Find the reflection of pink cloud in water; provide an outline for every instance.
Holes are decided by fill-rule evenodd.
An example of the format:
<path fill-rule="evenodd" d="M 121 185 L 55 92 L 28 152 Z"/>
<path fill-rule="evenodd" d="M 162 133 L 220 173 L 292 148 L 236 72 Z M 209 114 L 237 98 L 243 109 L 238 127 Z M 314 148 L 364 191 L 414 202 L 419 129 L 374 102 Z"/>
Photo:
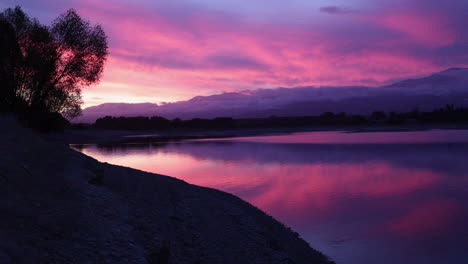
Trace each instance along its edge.
<path fill-rule="evenodd" d="M 435 129 L 428 131 L 392 132 L 366 132 L 364 137 L 362 133 L 353 133 L 329 131 L 323 132 L 311 132 L 293 133 L 290 137 L 283 135 L 276 135 L 257 137 L 238 137 L 234 139 L 238 141 L 272 143 L 315 144 L 384 144 L 407 143 L 416 144 L 414 143 L 455 142 L 468 142 L 468 130 L 439 130 Z M 192 141 L 225 141 L 230 139 L 221 138 L 219 139 L 198 139 Z"/>
<path fill-rule="evenodd" d="M 266 184 L 272 178 L 261 173 L 259 174 L 257 169 L 248 166 L 249 162 L 244 162 L 247 166 L 243 167 L 229 168 L 232 164 L 226 163 L 222 164 L 208 160 L 200 160 L 196 159 L 191 156 L 175 153 L 164 153 L 158 152 L 152 153 L 149 158 L 147 153 L 142 154 L 138 153 L 119 155 L 103 155 L 97 151 L 85 149 L 84 153 L 97 159 L 108 163 L 136 168 L 146 171 L 161 174 L 175 176 L 178 178 L 193 184 L 225 190 L 234 193 L 239 190 L 254 188 L 260 185 Z M 220 165 L 225 167 L 222 175 L 219 174 Z"/>
<path fill-rule="evenodd" d="M 405 194 L 437 183 L 441 176 L 428 171 L 421 171 L 409 169 L 393 168 L 386 164 L 376 163 L 366 163 L 358 165 L 346 164 L 337 165 L 333 164 L 305 165 L 293 166 L 282 166 L 274 170 L 277 177 L 268 177 L 272 187 L 252 198 L 252 202 L 269 211 L 295 208 L 296 213 L 307 212 L 306 208 L 319 208 L 327 210 L 332 209 L 337 196 L 360 196 L 370 199 Z"/>
<path fill-rule="evenodd" d="M 355 164 L 286 164 L 274 163 L 258 164 L 245 160 L 236 163 L 208 160 L 200 160 L 188 155 L 171 152 L 155 152 L 150 155 L 144 154 L 105 155 L 101 156 L 99 152 L 83 151 L 99 160 L 105 160 L 110 163 L 137 168 L 151 172 L 172 175 L 193 184 L 224 190 L 239 195 L 255 205 L 270 213 L 278 215 L 285 211 L 290 211 L 298 215 L 289 215 L 293 217 L 301 218 L 303 213 L 310 214 L 310 208 L 319 209 L 326 212 L 332 210 L 337 202 L 337 197 L 363 197 L 367 199 L 389 197 L 409 193 L 422 188 L 426 188 L 437 183 L 443 176 L 427 170 L 393 167 L 387 164 L 374 162 Z M 243 196 L 244 190 L 258 190 Z"/>
<path fill-rule="evenodd" d="M 457 212 L 459 207 L 455 201 L 445 200 L 441 200 L 437 201 L 432 201 L 421 204 L 416 208 L 410 212 L 398 218 L 394 219 L 389 222 L 387 227 L 389 232 L 399 235 L 412 237 L 416 236 L 430 236 L 436 233 L 444 233 L 455 218 L 454 217 Z"/>
<path fill-rule="evenodd" d="M 462 254 L 460 243 L 466 242 L 466 237 L 459 237 L 459 231 L 466 227 L 462 220 L 466 217 L 466 205 L 458 201 L 464 201 L 463 187 L 468 183 L 463 173 L 466 169 L 464 159 L 467 150 L 456 144 L 414 145 L 376 145 L 370 146 L 359 144 L 338 146 L 282 144 L 251 143 L 241 142 L 235 143 L 215 142 L 207 143 L 198 142 L 153 146 L 128 146 L 108 148 L 111 152 L 91 147 L 82 151 L 102 161 L 136 168 L 152 172 L 175 176 L 190 183 L 219 189 L 235 194 L 257 206 L 294 229 L 314 247 L 328 253 L 339 263 L 366 263 L 407 263 L 412 256 L 419 260 L 410 263 L 429 263 L 425 257 L 425 252 L 436 252 L 439 259 L 448 257 L 445 251 L 455 249 L 454 258 Z M 366 138 L 373 134 L 360 134 Z M 299 140 L 301 136 L 293 135 Z M 404 134 L 393 134 L 398 137 Z"/>

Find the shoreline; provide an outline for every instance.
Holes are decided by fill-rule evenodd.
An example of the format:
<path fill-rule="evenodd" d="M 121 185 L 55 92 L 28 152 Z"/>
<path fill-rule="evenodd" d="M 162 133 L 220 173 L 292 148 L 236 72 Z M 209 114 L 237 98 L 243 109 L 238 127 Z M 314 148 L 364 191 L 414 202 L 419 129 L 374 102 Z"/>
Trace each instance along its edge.
<path fill-rule="evenodd" d="M 99 162 L 65 145 L 62 138 L 53 140 L 53 135 L 43 135 L 21 127 L 11 118 L 0 118 L 4 125 L 0 130 L 2 136 L 0 152 L 0 169 L 2 185 L 0 208 L 1 215 L 0 224 L 0 263 L 41 263 L 45 262 L 68 263 L 176 263 L 308 263 L 327 264 L 334 263 L 313 248 L 293 231 L 252 205 L 233 195 L 213 189 L 193 185 L 171 177 Z"/>
<path fill-rule="evenodd" d="M 81 130 L 77 129 L 67 129 L 62 135 L 54 136 L 53 140 L 58 140 L 65 143 L 73 145 L 100 144 L 110 144 L 114 143 L 121 144 L 144 143 L 157 143 L 176 142 L 185 140 L 212 139 L 277 135 L 284 135 L 293 133 L 310 132 L 339 131 L 345 133 L 391 132 L 400 132 L 423 131 L 436 129 L 457 130 L 468 130 L 468 125 L 464 124 L 433 124 L 427 125 L 413 124 L 411 125 L 383 125 L 361 126 L 332 126 L 310 127 L 274 128 L 238 129 L 210 130 L 177 130 L 155 131 L 123 130 L 110 130 L 88 129 Z"/>

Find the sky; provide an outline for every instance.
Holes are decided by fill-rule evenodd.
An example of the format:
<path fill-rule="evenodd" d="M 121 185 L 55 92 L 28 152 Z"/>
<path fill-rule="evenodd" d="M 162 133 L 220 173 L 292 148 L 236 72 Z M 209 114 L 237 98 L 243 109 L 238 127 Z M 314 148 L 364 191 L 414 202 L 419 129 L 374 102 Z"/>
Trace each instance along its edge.
<path fill-rule="evenodd" d="M 95 24 L 101 24 L 108 36 L 109 55 L 102 78 L 99 84 L 83 89 L 84 107 L 110 102 L 127 102 L 132 103 L 147 102 L 158 103 L 185 100 L 197 96 L 266 88 L 308 86 L 333 86 L 354 85 L 379 86 L 406 78 L 418 77 L 453 67 L 468 67 L 468 1 L 460 0 L 221 0 L 0 0 L 0 9 L 20 5 L 30 16 L 38 18 L 42 23 L 50 24 L 53 19 L 70 8 L 76 9 L 79 14 Z"/>

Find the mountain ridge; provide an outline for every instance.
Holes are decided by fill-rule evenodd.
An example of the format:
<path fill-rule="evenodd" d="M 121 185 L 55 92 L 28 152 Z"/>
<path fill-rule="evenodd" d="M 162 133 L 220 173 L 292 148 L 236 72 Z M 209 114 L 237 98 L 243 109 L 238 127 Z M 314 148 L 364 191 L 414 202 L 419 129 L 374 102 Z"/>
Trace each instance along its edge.
<path fill-rule="evenodd" d="M 316 115 L 325 112 L 346 112 L 352 114 L 362 114 L 377 110 L 388 111 L 406 111 L 416 108 L 423 110 L 429 110 L 449 104 L 468 106 L 468 68 L 451 68 L 421 78 L 407 79 L 389 85 L 377 87 L 359 86 L 303 86 L 299 87 L 250 90 L 205 96 L 197 96 L 188 100 L 160 105 L 149 103 L 134 104 L 128 103 L 107 103 L 83 109 L 83 115 L 71 121 L 78 122 L 92 123 L 98 118 L 106 116 L 162 116 L 166 118 L 180 118 L 184 119 L 199 118 L 213 118 L 221 116 L 227 116 L 239 118 L 264 117 L 275 115 L 291 116 L 296 115 Z"/>

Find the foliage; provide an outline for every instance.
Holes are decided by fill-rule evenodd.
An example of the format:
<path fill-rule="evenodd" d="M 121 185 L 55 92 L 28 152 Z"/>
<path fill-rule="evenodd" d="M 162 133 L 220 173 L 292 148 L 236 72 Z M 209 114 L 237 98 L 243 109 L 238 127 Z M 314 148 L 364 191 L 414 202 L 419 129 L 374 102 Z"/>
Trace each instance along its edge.
<path fill-rule="evenodd" d="M 109 116 L 97 119 L 95 123 L 91 126 L 95 128 L 104 129 L 139 130 L 192 129 L 228 129 L 251 128 L 278 128 L 301 127 L 326 126 L 350 126 L 391 124 L 438 124 L 449 123 L 468 124 L 468 108 L 456 108 L 452 105 L 448 105 L 444 108 L 436 109 L 430 112 L 422 112 L 415 110 L 404 113 L 399 113 L 391 112 L 388 114 L 382 111 L 376 111 L 368 115 L 352 115 L 344 113 L 338 113 L 326 112 L 319 116 L 280 117 L 274 116 L 266 118 L 235 119 L 228 117 L 221 117 L 213 119 L 203 119 L 197 118 L 189 120 L 183 120 L 179 119 L 169 120 L 162 117 L 111 117 Z"/>
<path fill-rule="evenodd" d="M 82 101 L 81 96 L 81 88 L 97 83 L 102 75 L 103 68 L 107 55 L 107 38 L 101 26 L 91 26 L 89 22 L 80 17 L 72 8 L 54 20 L 51 26 L 41 25 L 38 20 L 30 18 L 19 6 L 13 9 L 9 8 L 0 13 L 0 104 L 3 111 L 9 111 L 53 113 L 60 113 L 68 117 L 74 117 L 80 114 Z"/>

